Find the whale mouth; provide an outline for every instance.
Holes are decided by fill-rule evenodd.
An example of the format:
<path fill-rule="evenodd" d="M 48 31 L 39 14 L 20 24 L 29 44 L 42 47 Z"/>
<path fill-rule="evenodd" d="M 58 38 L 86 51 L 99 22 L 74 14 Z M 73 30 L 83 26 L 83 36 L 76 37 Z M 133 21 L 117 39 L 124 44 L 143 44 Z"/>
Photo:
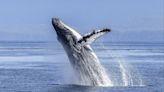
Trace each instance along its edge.
<path fill-rule="evenodd" d="M 67 45 L 65 44 L 69 45 L 67 44 L 72 40 L 74 40 L 76 36 L 74 34 L 71 29 L 72 28 L 70 28 L 65 24 L 58 18 L 52 18 L 52 24 L 56 32 L 58 41 L 61 42 L 61 43 Z"/>
<path fill-rule="evenodd" d="M 58 18 L 52 18 L 52 24 L 57 34 L 58 40 L 61 41 L 65 41 L 63 42 L 67 41 L 68 42 L 72 40 L 75 42 L 79 39 L 81 39 L 82 36 L 72 28 L 67 25 L 64 23 Z"/>
<path fill-rule="evenodd" d="M 69 34 L 70 34 L 70 33 L 69 29 L 66 28 L 62 22 L 62 21 L 59 20 L 59 18 L 52 18 L 52 24 L 54 28 L 56 31 L 58 37 L 61 36 L 63 37 Z"/>

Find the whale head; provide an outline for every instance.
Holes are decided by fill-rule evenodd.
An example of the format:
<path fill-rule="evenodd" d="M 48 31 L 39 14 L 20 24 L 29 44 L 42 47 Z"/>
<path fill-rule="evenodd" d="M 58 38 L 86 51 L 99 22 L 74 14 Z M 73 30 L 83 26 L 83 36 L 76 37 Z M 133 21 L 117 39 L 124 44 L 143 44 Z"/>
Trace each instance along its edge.
<path fill-rule="evenodd" d="M 59 42 L 63 44 L 64 45 L 69 45 L 70 43 L 75 44 L 77 43 L 79 39 L 81 39 L 82 36 L 77 32 L 76 31 L 65 24 L 60 20 L 57 18 L 52 18 L 52 24 L 53 26 L 56 31 L 57 37 Z"/>

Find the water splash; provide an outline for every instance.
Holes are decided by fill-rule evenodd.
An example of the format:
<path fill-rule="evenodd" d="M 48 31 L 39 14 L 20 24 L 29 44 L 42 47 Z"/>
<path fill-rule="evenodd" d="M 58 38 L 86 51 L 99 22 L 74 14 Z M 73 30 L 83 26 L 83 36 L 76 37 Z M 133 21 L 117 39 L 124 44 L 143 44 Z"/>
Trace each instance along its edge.
<path fill-rule="evenodd" d="M 85 46 L 85 47 L 80 49 L 80 54 L 79 52 L 75 50 L 75 51 L 70 52 L 66 50 L 68 55 L 69 55 L 70 62 L 76 75 L 74 76 L 77 76 L 78 80 L 78 84 L 82 85 L 95 86 L 113 86 L 113 84 L 111 80 L 108 76 L 108 74 L 107 74 L 105 69 L 101 64 L 98 58 L 91 48 L 90 46 Z M 71 55 L 70 57 L 70 53 L 74 56 L 72 57 Z M 73 46 L 70 47 L 73 48 Z"/>
<path fill-rule="evenodd" d="M 113 83 L 116 84 L 121 84 L 118 86 L 142 86 L 144 85 L 139 73 L 135 70 L 135 72 L 133 68 L 132 70 L 132 68 L 127 62 L 126 64 L 124 59 L 120 54 L 113 51 L 106 47 L 105 46 L 103 43 L 104 42 L 98 42 L 99 44 L 110 57 L 112 57 L 112 60 L 116 61 L 118 63 L 118 67 L 120 72 L 121 77 L 120 75 L 122 83 Z M 119 80 L 118 78 L 117 80 Z"/>
<path fill-rule="evenodd" d="M 99 60 L 95 54 L 94 53 L 90 54 L 84 50 L 82 50 L 82 52 L 85 57 L 90 57 L 88 58 L 80 58 L 84 60 L 78 61 L 78 63 L 73 65 L 74 68 L 76 69 L 73 69 L 77 71 L 75 72 L 79 72 L 75 74 L 78 74 L 81 86 L 82 85 L 87 85 L 102 86 L 113 86 L 113 84 L 111 80 L 108 76 L 106 72 L 104 67 L 103 67 L 99 61 Z M 90 61 L 90 58 L 92 58 L 92 61 Z M 79 54 L 75 54 L 73 55 L 77 55 Z M 78 55 L 77 57 L 79 57 Z"/>

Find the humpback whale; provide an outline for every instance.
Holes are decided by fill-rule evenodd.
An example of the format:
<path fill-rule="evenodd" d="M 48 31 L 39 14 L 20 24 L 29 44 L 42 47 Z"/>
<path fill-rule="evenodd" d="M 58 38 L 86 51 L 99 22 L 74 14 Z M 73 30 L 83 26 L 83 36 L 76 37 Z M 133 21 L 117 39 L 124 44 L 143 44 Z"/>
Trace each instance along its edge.
<path fill-rule="evenodd" d="M 58 18 L 52 18 L 52 24 L 54 28 L 56 31 L 58 41 L 61 43 L 67 54 L 69 60 L 72 66 L 75 71 L 76 75 L 78 76 L 79 82 L 81 85 L 96 86 L 113 86 L 113 85 L 106 72 L 104 68 L 100 63 L 99 59 L 98 58 L 93 50 L 90 45 L 92 43 L 97 39 L 103 35 L 111 31 L 110 29 L 104 29 L 96 31 L 94 31 L 83 36 L 81 35 L 76 31 L 72 28 L 65 24 Z"/>

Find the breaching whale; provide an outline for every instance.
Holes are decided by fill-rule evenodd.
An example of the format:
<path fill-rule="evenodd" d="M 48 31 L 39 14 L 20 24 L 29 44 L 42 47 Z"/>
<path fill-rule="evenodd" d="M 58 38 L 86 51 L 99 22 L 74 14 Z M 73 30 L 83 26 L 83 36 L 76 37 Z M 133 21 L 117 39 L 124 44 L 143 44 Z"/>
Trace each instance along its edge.
<path fill-rule="evenodd" d="M 79 82 L 81 85 L 98 86 L 113 86 L 113 85 L 106 72 L 102 65 L 100 63 L 98 58 L 91 47 L 90 44 L 103 35 L 111 31 L 110 29 L 104 29 L 96 31 L 94 31 L 83 36 L 82 36 L 76 31 L 62 22 L 60 19 L 56 18 L 52 18 L 52 24 L 55 30 L 56 30 L 57 36 L 58 41 L 61 43 L 66 52 L 72 66 L 75 71 L 76 75 L 78 76 Z"/>

